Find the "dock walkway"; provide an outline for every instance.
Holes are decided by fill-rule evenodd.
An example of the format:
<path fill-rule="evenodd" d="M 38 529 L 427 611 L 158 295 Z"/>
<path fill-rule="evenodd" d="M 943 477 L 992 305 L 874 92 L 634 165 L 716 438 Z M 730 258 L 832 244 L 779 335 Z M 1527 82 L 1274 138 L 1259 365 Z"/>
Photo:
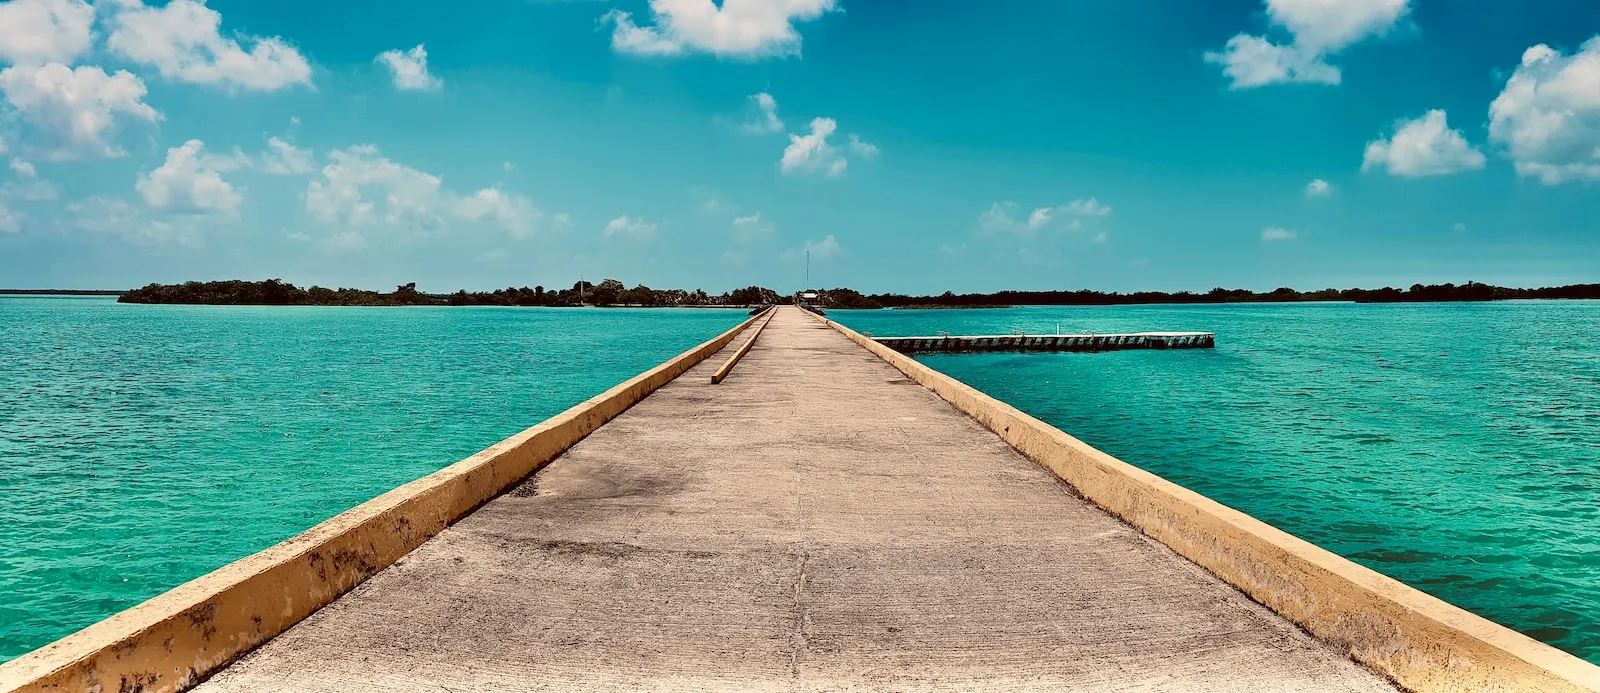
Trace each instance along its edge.
<path fill-rule="evenodd" d="M 715 691 L 955 690 L 1022 691 L 1394 691 L 1388 683 L 1152 540 L 1087 503 L 997 437 L 844 336 L 793 308 L 780 308 L 752 350 L 719 386 L 708 378 L 740 339 L 600 428 L 515 490 L 489 503 L 352 591 L 199 686 L 200 691 Z"/>

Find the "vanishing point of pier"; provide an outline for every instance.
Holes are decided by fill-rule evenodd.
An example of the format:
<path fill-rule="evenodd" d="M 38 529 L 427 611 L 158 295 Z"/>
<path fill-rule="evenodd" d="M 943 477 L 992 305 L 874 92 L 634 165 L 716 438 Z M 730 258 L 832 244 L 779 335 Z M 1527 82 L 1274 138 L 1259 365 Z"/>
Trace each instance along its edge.
<path fill-rule="evenodd" d="M 532 478 L 439 535 L 409 556 L 201 686 L 201 691 L 896 690 L 1387 691 L 1389 684 L 1128 526 L 1083 502 L 1045 470 L 884 362 L 800 310 L 783 308 L 720 386 L 709 379 L 723 359 L 713 356 L 587 437 Z"/>
<path fill-rule="evenodd" d="M 392 491 L 272 547 L 0 667 L 0 692 L 85 690 L 245 692 L 426 691 L 928 691 L 1233 692 L 1524 691 L 1600 692 L 1600 668 L 1456 608 L 1109 456 L 881 345 L 794 307 L 781 307 L 464 461 Z"/>

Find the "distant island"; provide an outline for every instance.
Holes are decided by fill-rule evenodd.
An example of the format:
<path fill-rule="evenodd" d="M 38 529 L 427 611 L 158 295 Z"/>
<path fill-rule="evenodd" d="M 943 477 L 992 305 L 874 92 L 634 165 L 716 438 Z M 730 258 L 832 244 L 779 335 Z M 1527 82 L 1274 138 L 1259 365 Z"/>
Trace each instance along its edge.
<path fill-rule="evenodd" d="M 232 305 L 377 306 L 416 306 L 420 305 L 558 307 L 589 305 L 604 306 L 623 305 L 653 307 L 684 306 L 743 306 L 776 304 L 788 300 L 772 290 L 760 287 L 747 287 L 712 296 L 701 290 L 687 291 L 679 289 L 656 290 L 640 285 L 630 289 L 617 280 L 608 279 L 597 284 L 581 281 L 568 288 L 547 290 L 542 286 L 500 289 L 490 292 L 468 292 L 464 290 L 449 294 L 434 294 L 419 292 L 414 282 L 399 286 L 391 293 L 345 288 L 332 289 L 316 286 L 304 289 L 277 279 L 261 281 L 238 280 L 173 284 L 153 284 L 121 294 L 117 301 L 124 303 Z"/>
<path fill-rule="evenodd" d="M 127 292 L 123 290 L 87 290 L 65 289 L 0 289 L 0 295 L 48 295 L 71 296 L 119 296 Z"/>
<path fill-rule="evenodd" d="M 595 284 L 580 281 L 569 288 L 547 290 L 542 286 L 500 289 L 490 292 L 423 293 L 411 282 L 389 293 L 347 288 L 330 289 L 318 286 L 305 289 L 277 279 L 262 281 L 229 281 L 152 284 L 120 294 L 118 302 L 160 304 L 356 306 L 448 305 L 453 306 L 628 306 L 651 307 L 740 306 L 790 303 L 792 298 L 765 287 L 753 286 L 712 295 L 702 290 L 654 289 L 640 284 L 630 289 L 614 278 Z M 985 308 L 1027 305 L 1215 304 L 1228 303 L 1344 301 L 1372 303 L 1488 301 L 1519 299 L 1600 299 L 1600 283 L 1529 289 L 1501 287 L 1469 281 L 1464 284 L 1414 285 L 1406 289 L 1327 289 L 1305 292 L 1283 287 L 1270 292 L 1217 288 L 1203 293 L 1181 292 L 1020 291 L 920 296 L 887 293 L 866 295 L 847 287 L 820 291 L 825 306 L 831 309 L 925 308 Z M 88 295 L 116 292 L 75 292 Z"/>

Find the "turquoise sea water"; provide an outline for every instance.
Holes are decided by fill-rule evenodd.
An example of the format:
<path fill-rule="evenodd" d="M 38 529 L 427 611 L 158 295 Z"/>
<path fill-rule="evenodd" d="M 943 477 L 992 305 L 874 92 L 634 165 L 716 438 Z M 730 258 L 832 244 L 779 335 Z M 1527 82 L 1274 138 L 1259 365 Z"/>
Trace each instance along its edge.
<path fill-rule="evenodd" d="M 466 308 L 311 308 L 128 306 L 104 298 L 0 298 L 0 660 L 8 659 L 288 536 L 403 482 L 449 464 L 737 324 L 744 312 Z M 878 334 L 1051 332 L 1200 329 L 1218 332 L 1217 350 L 925 356 L 923 360 L 1117 455 L 1389 575 L 1600 663 L 1600 301 L 1427 305 L 1332 304 L 833 312 L 835 319 Z"/>
<path fill-rule="evenodd" d="M 998 310 L 833 311 L 830 318 L 877 335 L 1054 333 L 1187 330 L 1216 331 L 1216 350 L 1051 354 L 924 355 L 918 359 L 1113 454 L 1385 574 L 1600 664 L 1600 301 L 1405 305 L 1297 304 L 1201 306 L 1033 307 Z"/>
<path fill-rule="evenodd" d="M 119 305 L 106 298 L 0 297 L 0 661 L 15 657 L 242 556 L 255 552 L 404 482 L 450 464 L 714 336 L 745 318 L 744 310 L 228 307 Z"/>

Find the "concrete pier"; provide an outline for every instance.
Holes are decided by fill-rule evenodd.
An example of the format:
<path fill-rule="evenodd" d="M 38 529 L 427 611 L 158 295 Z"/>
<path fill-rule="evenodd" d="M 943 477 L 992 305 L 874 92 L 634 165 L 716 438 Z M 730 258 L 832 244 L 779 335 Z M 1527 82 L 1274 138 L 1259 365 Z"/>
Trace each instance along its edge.
<path fill-rule="evenodd" d="M 719 386 L 708 377 L 744 340 L 735 341 L 592 433 L 519 486 L 436 535 L 399 561 L 200 685 L 201 691 L 835 691 L 850 690 L 1139 691 L 1393 691 L 1391 684 L 1139 531 L 1096 508 L 992 432 L 830 327 L 796 309 L 781 307 L 746 356 Z"/>
<path fill-rule="evenodd" d="M 1016 335 L 875 337 L 875 341 L 902 353 L 1007 351 L 1095 352 L 1138 349 L 1190 349 L 1215 347 L 1215 334 L 1208 332 L 1144 332 L 1122 334 Z"/>

